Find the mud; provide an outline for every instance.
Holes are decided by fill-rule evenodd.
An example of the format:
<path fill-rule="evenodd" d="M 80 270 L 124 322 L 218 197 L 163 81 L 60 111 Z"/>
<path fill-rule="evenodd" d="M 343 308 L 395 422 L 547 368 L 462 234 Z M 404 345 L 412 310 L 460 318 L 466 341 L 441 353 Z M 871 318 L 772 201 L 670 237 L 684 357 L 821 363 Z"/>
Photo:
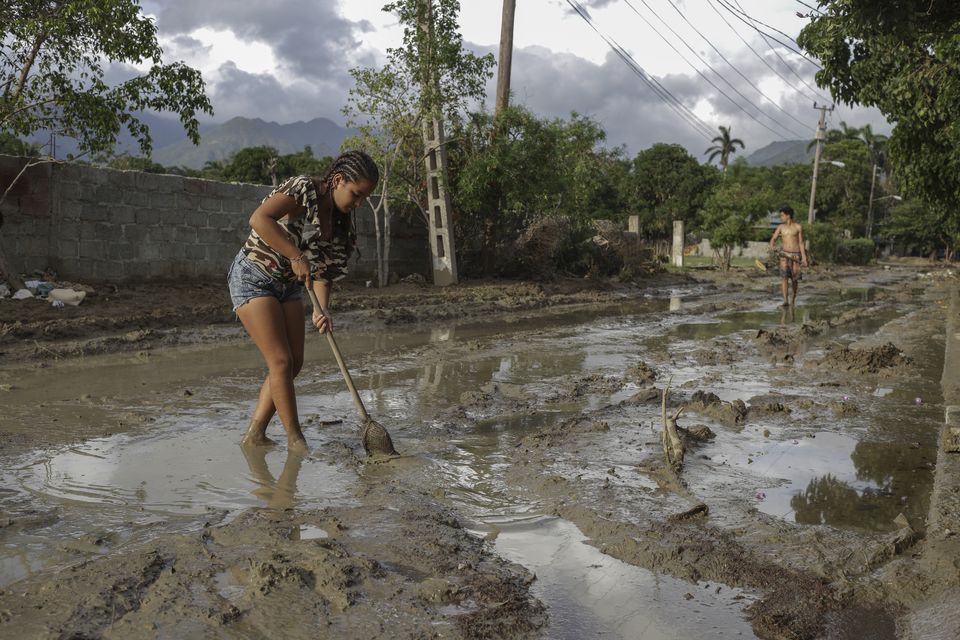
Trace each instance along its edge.
<path fill-rule="evenodd" d="M 887 566 L 904 576 L 923 536 L 943 407 L 938 385 L 943 364 L 944 292 L 958 285 L 952 276 L 928 276 L 930 265 L 824 271 L 804 281 L 799 308 L 778 310 L 778 281 L 752 272 L 663 274 L 644 283 L 483 283 L 437 291 L 410 282 L 382 291 L 346 288 L 335 293 L 339 340 L 371 416 L 387 426 L 402 457 L 372 464 L 364 456 L 352 402 L 322 341 L 311 341 L 297 393 L 312 453 L 303 458 L 278 449 L 245 453 L 237 445 L 263 371 L 259 358 L 233 321 L 221 291 L 203 286 L 95 290 L 79 308 L 20 310 L 0 301 L 0 397 L 4 402 L 0 516 L 0 633 L 14 637 L 386 637 L 537 638 L 625 637 L 895 638 L 901 617 L 937 577 L 878 584 L 875 577 Z M 668 469 L 659 440 L 661 392 L 666 385 L 689 450 L 679 476 Z"/>

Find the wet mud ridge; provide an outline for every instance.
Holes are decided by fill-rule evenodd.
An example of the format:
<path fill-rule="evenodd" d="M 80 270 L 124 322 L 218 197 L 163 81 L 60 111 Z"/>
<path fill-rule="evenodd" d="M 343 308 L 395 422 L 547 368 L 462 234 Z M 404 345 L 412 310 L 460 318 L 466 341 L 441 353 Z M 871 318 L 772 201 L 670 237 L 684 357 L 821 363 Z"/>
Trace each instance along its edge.
<path fill-rule="evenodd" d="M 445 312 L 490 302 L 461 292 L 451 307 L 438 303 L 424 316 L 388 323 L 376 303 L 339 336 L 364 402 L 389 428 L 401 456 L 379 464 L 366 462 L 354 409 L 333 361 L 315 344 L 297 384 L 311 455 L 303 460 L 280 449 L 249 454 L 235 445 L 263 371 L 247 351 L 224 343 L 167 359 L 164 347 L 77 366 L 42 368 L 4 379 L 9 425 L 0 502 L 0 633 L 14 637 L 333 637 L 580 638 L 601 633 L 608 637 L 912 638 L 945 613 L 924 594 L 949 594 L 949 581 L 930 567 L 951 565 L 944 554 L 930 555 L 931 541 L 953 537 L 928 523 L 946 398 L 940 389 L 950 295 L 957 278 L 920 269 L 839 271 L 804 283 L 799 308 L 778 309 L 775 280 L 753 274 L 700 276 L 643 291 L 609 291 L 589 304 L 584 292 L 545 292 L 532 285 L 500 300 L 503 314 L 441 322 Z M 680 458 L 666 456 L 664 443 L 680 442 Z M 58 390 L 42 392 L 56 369 Z"/>

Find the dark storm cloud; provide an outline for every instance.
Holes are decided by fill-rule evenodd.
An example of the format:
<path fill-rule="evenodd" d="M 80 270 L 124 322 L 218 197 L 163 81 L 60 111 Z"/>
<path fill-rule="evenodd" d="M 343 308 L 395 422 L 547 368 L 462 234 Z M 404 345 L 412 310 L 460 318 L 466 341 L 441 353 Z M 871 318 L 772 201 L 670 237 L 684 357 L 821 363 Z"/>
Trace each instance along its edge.
<path fill-rule="evenodd" d="M 349 21 L 337 13 L 337 3 L 331 1 L 321 2 L 317 0 L 273 0 L 269 2 L 240 2 L 236 0 L 153 0 L 144 4 L 146 10 L 155 13 L 160 34 L 168 37 L 189 33 L 200 27 L 231 31 L 240 38 L 264 43 L 271 47 L 282 64 L 297 76 L 307 79 L 344 79 L 349 66 L 347 54 L 357 49 L 360 43 L 354 38 L 354 32 L 370 30 L 370 23 Z"/>
<path fill-rule="evenodd" d="M 233 63 L 226 63 L 218 69 L 219 79 L 209 89 L 208 93 L 215 108 L 217 121 L 223 121 L 236 116 L 256 118 L 283 123 L 324 117 L 337 121 L 341 120 L 340 111 L 345 101 L 347 88 L 339 83 L 328 81 L 295 81 L 291 83 L 282 83 L 271 75 L 249 73 L 237 68 Z"/>
<path fill-rule="evenodd" d="M 750 82 L 743 79 L 718 57 L 710 60 L 712 66 L 718 71 L 750 101 L 745 100 L 709 72 L 704 72 L 717 86 L 742 106 L 743 110 L 694 72 L 656 77 L 659 83 L 692 111 L 701 102 L 708 103 L 714 116 L 706 122 L 712 133 L 706 138 L 667 105 L 618 57 L 611 52 L 601 65 L 570 54 L 561 54 L 537 47 L 515 50 L 512 71 L 512 93 L 514 103 L 523 105 L 539 114 L 565 118 L 573 111 L 592 116 L 606 129 L 608 146 L 626 145 L 631 155 L 658 142 L 679 143 L 700 159 L 720 124 L 732 127 L 733 134 L 747 143 L 746 155 L 778 139 L 812 139 L 819 114 L 813 108 L 814 93 L 793 76 L 771 52 L 768 63 L 803 93 L 788 89 L 782 93 L 767 84 L 770 79 L 783 83 L 762 61 L 749 51 L 730 60 Z M 855 110 L 837 110 L 832 117 L 832 127 L 844 118 L 852 126 L 872 125 L 875 132 L 888 133 L 890 127 L 876 110 L 859 108 Z M 791 65 L 809 85 L 814 86 L 812 73 L 792 59 Z M 751 86 L 755 85 L 775 101 L 779 109 Z M 489 93 L 495 91 L 491 82 Z"/>
<path fill-rule="evenodd" d="M 537 46 L 515 50 L 512 69 L 512 90 L 513 102 L 524 106 L 541 115 L 566 118 L 573 111 L 593 117 L 606 129 L 608 146 L 627 145 L 629 154 L 633 154 L 658 142 L 680 143 L 696 154 L 706 148 L 708 141 L 669 107 L 618 57 L 611 52 L 600 65 L 571 54 L 560 54 Z M 675 74 L 659 78 L 658 82 L 691 110 L 704 93 L 699 84 L 689 76 Z"/>

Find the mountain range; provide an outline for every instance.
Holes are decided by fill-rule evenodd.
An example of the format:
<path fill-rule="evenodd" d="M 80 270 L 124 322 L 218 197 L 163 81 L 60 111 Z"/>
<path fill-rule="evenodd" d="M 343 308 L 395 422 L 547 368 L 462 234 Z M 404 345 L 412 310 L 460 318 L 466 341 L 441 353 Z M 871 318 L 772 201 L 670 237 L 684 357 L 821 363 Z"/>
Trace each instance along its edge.
<path fill-rule="evenodd" d="M 816 148 L 812 147 L 808 148 L 810 144 L 810 140 L 793 140 L 791 141 L 775 141 L 753 152 L 745 157 L 745 161 L 751 166 L 775 166 L 794 163 L 805 164 L 812 162 Z"/>
<path fill-rule="evenodd" d="M 201 168 L 209 161 L 225 160 L 240 149 L 257 146 L 273 146 L 282 155 L 299 152 L 309 145 L 316 157 L 337 155 L 344 140 L 356 132 L 340 126 L 327 118 L 316 118 L 306 122 L 302 121 L 286 124 L 280 124 L 256 118 L 235 117 L 218 126 L 209 127 L 202 131 L 200 144 L 196 146 L 183 136 L 177 141 L 162 147 L 156 147 L 152 155 L 153 160 L 165 166 L 177 165 L 197 169 Z"/>
<path fill-rule="evenodd" d="M 308 121 L 280 124 L 257 118 L 235 117 L 221 124 L 209 123 L 200 126 L 201 142 L 197 147 L 188 139 L 179 121 L 160 117 L 146 112 L 137 116 L 149 127 L 153 142 L 152 160 L 166 166 L 181 166 L 196 169 L 202 168 L 208 161 L 224 161 L 240 149 L 256 146 L 272 146 L 282 154 L 301 152 L 306 145 L 311 146 L 314 156 L 337 155 L 344 140 L 356 132 L 321 116 Z M 745 161 L 752 166 L 774 166 L 792 163 L 806 164 L 812 161 L 814 152 L 808 140 L 774 141 L 745 156 Z M 135 156 L 140 156 L 139 146 L 125 131 L 117 144 L 117 153 L 125 152 Z M 56 156 L 61 158 L 77 153 L 76 142 L 67 138 L 57 138 Z M 41 132 L 31 137 L 31 141 L 47 144 L 50 134 Z"/>
<path fill-rule="evenodd" d="M 196 169 L 202 168 L 207 162 L 225 160 L 238 150 L 248 147 L 265 145 L 274 147 L 283 155 L 302 151 L 305 146 L 310 145 L 315 157 L 336 156 L 343 141 L 356 132 L 340 126 L 326 118 L 318 117 L 307 122 L 299 121 L 287 124 L 265 121 L 259 118 L 235 117 L 221 124 L 204 124 L 200 125 L 201 143 L 196 146 L 189 140 L 180 122 L 146 113 L 141 113 L 136 116 L 149 127 L 153 148 L 151 156 L 154 161 L 165 166 L 181 166 Z M 118 154 L 127 153 L 133 156 L 141 156 L 139 145 L 124 129 L 114 150 Z M 56 158 L 63 158 L 79 153 L 76 141 L 66 137 L 56 137 Z M 28 138 L 30 142 L 46 145 L 51 141 L 49 132 L 41 131 Z"/>

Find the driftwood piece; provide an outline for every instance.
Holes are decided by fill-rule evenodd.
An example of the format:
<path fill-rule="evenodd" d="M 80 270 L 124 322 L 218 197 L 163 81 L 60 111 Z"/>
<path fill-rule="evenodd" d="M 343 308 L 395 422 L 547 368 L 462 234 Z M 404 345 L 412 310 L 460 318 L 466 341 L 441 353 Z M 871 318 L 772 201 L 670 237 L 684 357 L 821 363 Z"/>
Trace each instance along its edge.
<path fill-rule="evenodd" d="M 683 410 L 681 406 L 672 417 L 667 415 L 667 403 L 670 385 L 669 381 L 663 391 L 662 400 L 662 418 L 664 427 L 660 437 L 667 463 L 676 471 L 679 471 L 682 467 L 685 450 L 685 446 L 683 440 L 678 431 L 676 422 Z"/>

